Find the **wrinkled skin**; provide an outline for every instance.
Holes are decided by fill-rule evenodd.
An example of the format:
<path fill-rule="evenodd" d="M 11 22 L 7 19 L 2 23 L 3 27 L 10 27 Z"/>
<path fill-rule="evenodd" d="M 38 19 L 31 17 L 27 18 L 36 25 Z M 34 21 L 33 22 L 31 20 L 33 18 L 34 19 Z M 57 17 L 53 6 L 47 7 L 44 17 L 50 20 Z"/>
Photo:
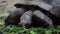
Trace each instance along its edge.
<path fill-rule="evenodd" d="M 31 10 L 26 12 L 21 16 L 19 25 L 23 27 L 24 28 L 37 27 L 41 27 L 42 26 L 46 28 L 54 28 L 52 20 L 47 16 L 42 13 L 41 11 L 37 10 L 34 11 L 32 15 L 32 11 Z M 32 19 L 31 20 L 31 18 L 32 18 Z"/>
<path fill-rule="evenodd" d="M 6 26 L 11 25 L 17 25 L 19 24 L 17 23 L 21 21 L 19 20 L 21 16 L 25 11 L 25 9 L 21 8 L 17 8 L 19 9 L 15 10 L 15 12 L 11 13 L 5 20 L 5 24 Z"/>
<path fill-rule="evenodd" d="M 31 27 L 33 26 L 33 27 L 38 27 L 39 26 L 40 27 L 40 26 L 43 26 L 48 28 L 53 28 L 56 25 L 59 24 L 60 21 L 60 18 L 57 17 L 56 15 L 53 14 L 55 12 L 51 13 L 50 11 L 45 10 L 36 5 L 25 5 L 25 4 L 23 5 L 23 4 L 20 4 L 20 5 L 19 4 L 15 4 L 16 8 L 21 8 L 22 10 L 19 9 L 19 10 L 16 11 L 12 13 L 5 19 L 5 24 L 7 26 L 11 24 L 11 25 L 18 25 L 18 24 L 24 28 L 27 28 L 27 26 L 26 25 L 28 25 L 28 28 L 30 25 Z M 28 12 L 31 12 L 31 13 L 28 13 Z M 33 19 L 30 21 L 30 19 Z M 26 15 L 28 13 L 28 15 Z M 33 13 L 32 15 L 31 13 Z M 31 15 L 30 17 L 29 15 Z M 27 16 L 29 17 L 27 18 Z M 24 18 L 25 16 L 26 18 Z M 31 11 L 28 11 L 31 10 Z M 38 10 L 36 11 L 36 10 Z M 31 17 L 32 16 L 32 18 Z M 31 12 L 32 11 L 32 12 Z M 58 15 L 59 15 L 59 14 Z M 29 19 L 28 18 L 29 18 Z M 23 20 L 22 20 L 23 19 Z M 58 22 L 58 23 L 57 23 Z"/>
<path fill-rule="evenodd" d="M 59 16 L 60 15 L 60 10 L 59 10 L 59 7 L 54 8 L 51 10 L 50 11 L 47 11 L 41 8 L 39 8 L 39 7 L 34 10 L 39 10 L 47 16 L 52 20 L 54 26 L 60 25 L 60 17 Z M 30 5 L 26 6 L 27 8 Z M 22 7 L 18 5 L 18 7 Z M 22 6 L 25 6 L 25 5 L 22 5 Z M 34 8 L 38 6 L 35 6 Z M 31 5 L 30 7 L 32 7 Z M 52 1 L 51 1 L 52 2 Z M 20 5 L 21 5 L 21 4 Z M 25 7 L 24 7 L 25 8 Z M 30 8 L 31 9 L 31 8 Z M 57 10 L 58 9 L 58 10 Z M 58 11 L 58 12 L 57 12 Z"/>
<path fill-rule="evenodd" d="M 20 8 L 20 7 L 24 7 L 25 9 L 30 10 L 31 8 L 34 8 L 32 9 L 33 12 L 36 12 L 34 10 L 41 10 L 41 12 L 44 12 L 45 14 L 50 13 L 47 11 L 38 7 L 38 6 L 35 6 L 35 5 L 23 5 L 23 4 L 16 4 L 15 6 L 18 8 Z M 49 29 L 49 27 L 55 27 L 53 26 L 53 23 L 50 18 L 46 18 L 47 20 L 46 21 L 44 19 L 42 19 L 40 17 L 38 17 L 39 16 L 39 12 L 37 12 L 38 16 L 35 16 L 42 20 L 42 21 L 39 22 L 45 23 L 45 24 L 43 24 L 45 26 L 46 23 Z M 24 21 L 22 20 L 21 21 L 23 21 L 23 22 L 20 22 L 23 23 L 26 20 L 27 21 L 26 23 L 30 23 L 26 19 L 28 18 L 25 19 L 23 17 Z M 36 24 L 35 23 L 33 24 L 34 27 L 36 25 L 36 28 L 38 25 L 36 25 L 38 22 L 36 22 Z M 33 17 L 34 19 L 37 20 L 35 17 Z M 50 21 L 48 22 L 48 19 L 50 19 Z M 39 24 L 39 27 L 41 23 Z M 43 15 L 44 17 L 45 15 Z M 32 19 L 32 21 L 34 20 Z M 45 12 L 46 11 L 46 12 Z M 24 14 L 23 15 L 24 15 Z M 42 16 L 42 15 L 41 16 Z M 51 23 L 51 24 L 50 24 Z M 21 24 L 22 25 L 22 24 Z M 35 24 L 35 25 L 34 25 Z M 48 25 L 49 25 L 49 26 Z"/>
<path fill-rule="evenodd" d="M 39 19 L 35 20 L 38 21 L 36 22 L 43 26 L 49 28 L 54 28 L 54 26 L 52 20 L 47 16 L 40 11 L 38 10 L 36 10 L 33 14 Z M 34 19 L 36 19 L 35 17 Z"/>
<path fill-rule="evenodd" d="M 32 22 L 31 23 L 32 17 L 32 13 L 34 12 L 30 10 L 26 12 L 21 16 L 19 25 L 23 27 L 24 28 L 29 28 L 30 27 Z"/>

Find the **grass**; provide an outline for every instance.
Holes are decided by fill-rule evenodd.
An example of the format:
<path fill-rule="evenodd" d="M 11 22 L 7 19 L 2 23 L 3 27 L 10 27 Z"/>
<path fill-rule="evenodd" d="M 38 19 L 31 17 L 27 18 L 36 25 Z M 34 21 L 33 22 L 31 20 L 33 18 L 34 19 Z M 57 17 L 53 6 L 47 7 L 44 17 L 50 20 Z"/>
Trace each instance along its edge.
<path fill-rule="evenodd" d="M 54 28 L 52 28 L 48 29 L 40 27 L 36 28 L 34 28 L 32 27 L 27 30 L 25 30 L 21 27 L 18 27 L 11 25 L 9 26 L 8 26 L 4 28 L 2 28 L 4 27 L 0 28 L 0 33 L 3 34 L 60 34 L 60 28 L 59 27 L 57 28 L 52 29 Z"/>

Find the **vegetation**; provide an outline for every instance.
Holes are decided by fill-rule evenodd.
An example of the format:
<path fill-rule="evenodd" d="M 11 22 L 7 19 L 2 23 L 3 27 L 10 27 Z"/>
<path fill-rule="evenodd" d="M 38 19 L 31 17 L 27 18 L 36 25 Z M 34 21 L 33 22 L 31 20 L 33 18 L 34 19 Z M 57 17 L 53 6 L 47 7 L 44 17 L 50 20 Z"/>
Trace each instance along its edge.
<path fill-rule="evenodd" d="M 60 34 L 60 27 L 56 28 L 52 28 L 48 29 L 40 27 L 36 28 L 31 27 L 31 28 L 25 30 L 21 27 L 19 27 L 12 25 L 5 27 L 4 28 L 4 23 L 3 22 L 6 17 L 4 16 L 5 17 L 1 17 L 0 20 L 3 20 L 1 21 L 0 22 L 0 34 Z"/>

